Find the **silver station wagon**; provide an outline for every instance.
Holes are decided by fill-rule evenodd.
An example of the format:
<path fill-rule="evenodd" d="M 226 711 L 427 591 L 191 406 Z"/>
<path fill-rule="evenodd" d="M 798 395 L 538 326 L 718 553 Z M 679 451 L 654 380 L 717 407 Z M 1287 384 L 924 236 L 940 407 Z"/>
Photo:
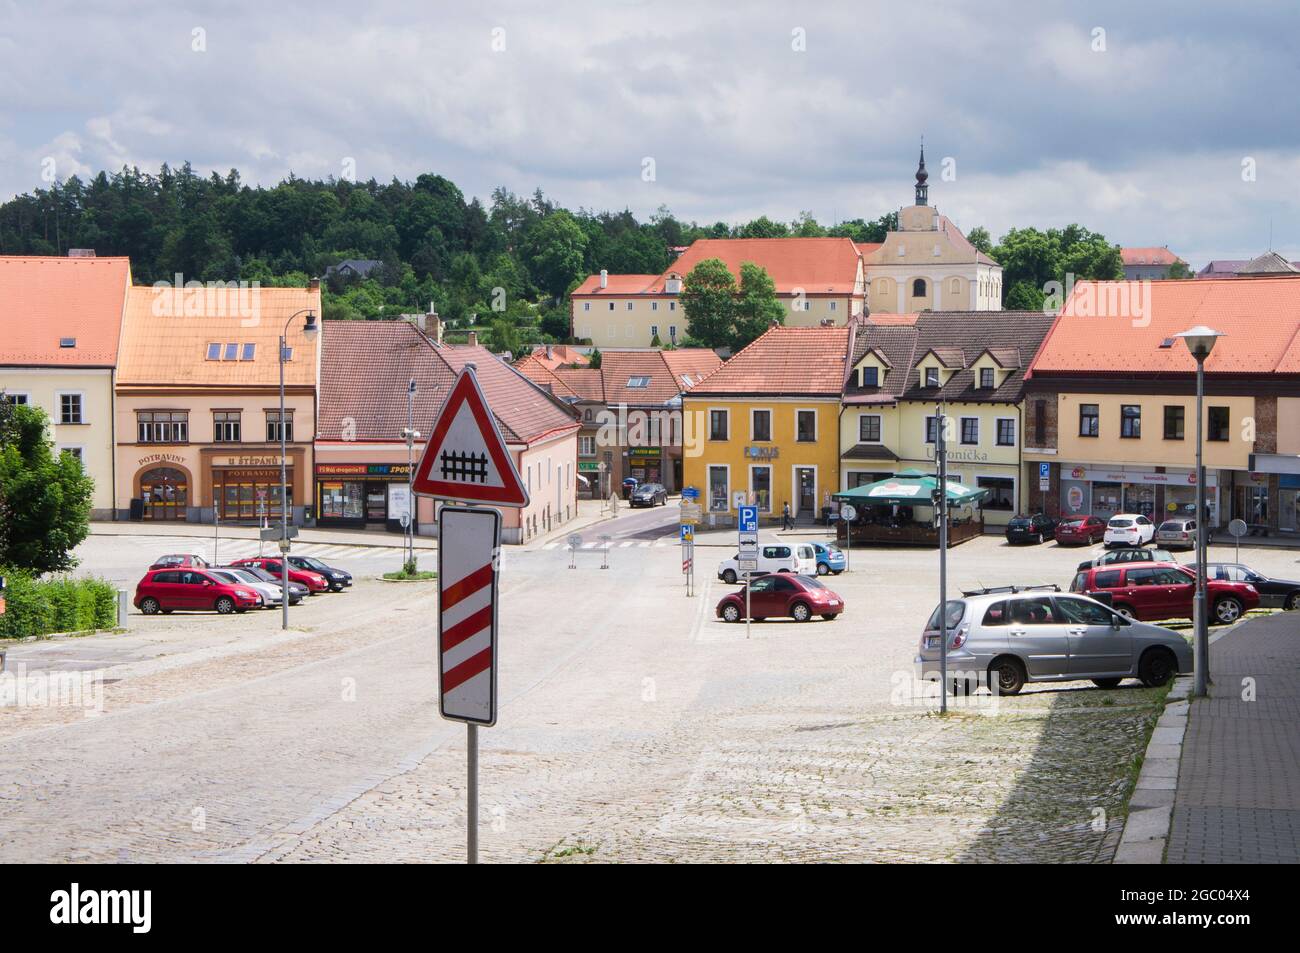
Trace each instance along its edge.
<path fill-rule="evenodd" d="M 1026 682 L 1059 682 L 1088 679 L 1101 688 L 1116 688 L 1124 678 L 1134 677 L 1151 687 L 1161 685 L 1177 674 L 1192 672 L 1192 649 L 1182 635 L 1158 626 L 1128 619 L 1096 600 L 1079 594 L 1063 593 L 1052 587 L 1009 587 L 968 593 L 945 604 L 948 638 L 947 668 L 950 692 L 972 692 L 978 685 L 996 686 L 999 694 L 1017 694 Z M 914 664 L 917 679 L 938 681 L 940 673 L 940 611 L 937 607 L 925 627 Z"/>

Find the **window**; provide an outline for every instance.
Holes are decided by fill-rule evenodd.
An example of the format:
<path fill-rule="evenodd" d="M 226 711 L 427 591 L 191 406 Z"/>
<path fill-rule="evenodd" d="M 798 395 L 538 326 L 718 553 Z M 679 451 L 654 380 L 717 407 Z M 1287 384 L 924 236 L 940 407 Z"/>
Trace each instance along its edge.
<path fill-rule="evenodd" d="M 976 488 L 990 490 L 989 495 L 982 505 L 984 509 L 993 509 L 1014 512 L 1016 508 L 1015 501 L 1015 479 L 1007 477 L 976 476 Z"/>
<path fill-rule="evenodd" d="M 1208 432 L 1207 439 L 1211 441 L 1224 442 L 1228 441 L 1229 421 L 1229 407 L 1211 406 L 1208 410 Z"/>
<path fill-rule="evenodd" d="M 1164 440 L 1184 440 L 1185 411 L 1182 406 L 1165 405 L 1164 410 Z"/>
<path fill-rule="evenodd" d="M 595 456 L 595 437 L 591 435 L 581 435 L 579 438 L 579 455 L 587 457 Z"/>
<path fill-rule="evenodd" d="M 224 349 L 223 360 L 232 361 L 237 359 L 239 348 L 238 343 L 226 343 Z"/>
<path fill-rule="evenodd" d="M 61 393 L 59 397 L 60 409 L 60 424 L 80 424 L 84 422 L 82 414 L 82 395 L 78 393 Z"/>
<path fill-rule="evenodd" d="M 142 411 L 137 413 L 137 439 L 139 443 L 188 443 L 188 411 Z"/>
<path fill-rule="evenodd" d="M 213 415 L 214 423 L 214 442 L 239 442 L 241 438 L 241 413 L 237 411 L 214 411 Z"/>
<path fill-rule="evenodd" d="M 677 325 L 669 325 L 669 336 L 671 341 L 675 342 L 677 337 Z"/>
<path fill-rule="evenodd" d="M 651 333 L 651 339 L 658 338 L 659 332 L 658 325 L 651 325 L 650 329 Z"/>
<path fill-rule="evenodd" d="M 771 411 L 754 409 L 751 414 L 751 439 L 755 442 L 771 442 Z"/>
<path fill-rule="evenodd" d="M 611 311 L 615 310 L 615 303 L 611 301 L 608 305 L 608 309 Z"/>
<path fill-rule="evenodd" d="M 626 310 L 631 311 L 633 310 L 633 302 L 629 301 L 626 304 Z"/>
<path fill-rule="evenodd" d="M 669 310 L 671 311 L 675 311 L 676 303 L 674 300 L 673 302 L 669 302 Z"/>
<path fill-rule="evenodd" d="M 626 386 L 630 389 L 644 389 L 649 386 L 651 379 L 649 376 L 633 376 L 628 379 Z"/>
<path fill-rule="evenodd" d="M 74 337 L 60 337 L 59 348 L 69 349 L 76 347 L 77 339 Z"/>
<path fill-rule="evenodd" d="M 816 410 L 797 410 L 796 415 L 796 442 L 815 442 L 817 438 L 816 433 Z"/>
<path fill-rule="evenodd" d="M 977 445 L 979 442 L 979 418 L 971 417 L 961 417 L 961 433 L 960 442 L 964 445 Z"/>
<path fill-rule="evenodd" d="M 1041 447 L 1044 445 L 1046 436 L 1046 412 L 1047 404 L 1045 400 L 1039 400 L 1035 402 L 1035 420 L 1034 424 L 1035 430 L 1035 445 Z"/>
<path fill-rule="evenodd" d="M 918 278 L 913 281 L 912 290 L 912 297 L 924 297 L 927 293 L 927 288 L 925 280 Z"/>
<path fill-rule="evenodd" d="M 29 396 L 25 393 L 0 393 L 0 400 L 3 400 L 13 406 L 24 406 L 28 404 L 29 400 Z"/>
<path fill-rule="evenodd" d="M 1097 437 L 1099 433 L 1099 408 L 1097 404 L 1080 404 L 1079 435 L 1086 437 Z"/>
<path fill-rule="evenodd" d="M 1110 611 L 1096 602 L 1080 599 L 1057 597 L 1056 602 L 1058 610 L 1068 624 L 1097 625 L 1110 625 L 1114 617 Z"/>
<path fill-rule="evenodd" d="M 861 369 L 861 387 L 879 387 L 879 368 L 874 366 L 863 366 Z"/>
<path fill-rule="evenodd" d="M 1127 439 L 1138 439 L 1141 435 L 1141 405 L 1121 405 L 1121 437 Z"/>
<path fill-rule="evenodd" d="M 1109 570 L 1104 572 L 1095 573 L 1093 589 L 1107 589 L 1118 588 L 1121 583 L 1121 570 Z"/>
<path fill-rule="evenodd" d="M 722 409 L 710 409 L 710 440 L 719 441 L 725 441 L 729 439 L 728 433 L 729 427 L 729 411 Z"/>
<path fill-rule="evenodd" d="M 859 419 L 859 442 L 879 443 L 881 439 L 881 415 L 861 415 Z"/>
<path fill-rule="evenodd" d="M 939 369 L 936 367 L 926 367 L 924 370 L 925 387 L 940 387 Z"/>
<path fill-rule="evenodd" d="M 759 509 L 765 512 L 772 512 L 771 495 L 771 468 L 767 466 L 751 466 L 750 471 L 750 490 L 754 500 Z"/>
<path fill-rule="evenodd" d="M 996 422 L 996 446 L 1012 447 L 1016 445 L 1016 418 L 998 418 Z"/>
<path fill-rule="evenodd" d="M 979 381 L 979 388 L 984 389 L 995 389 L 995 372 L 993 368 L 989 367 L 980 368 Z"/>
<path fill-rule="evenodd" d="M 79 446 L 71 446 L 61 448 L 60 453 L 67 454 L 79 461 L 83 461 L 83 448 Z"/>
<path fill-rule="evenodd" d="M 937 417 L 933 416 L 927 416 L 925 422 L 925 443 L 936 443 L 936 431 Z"/>
<path fill-rule="evenodd" d="M 212 361 L 220 360 L 221 356 L 222 347 L 220 343 L 209 343 L 207 347 L 207 354 L 206 359 Z"/>
<path fill-rule="evenodd" d="M 583 302 L 583 310 L 586 311 L 590 311 L 590 302 Z"/>
<path fill-rule="evenodd" d="M 255 359 L 256 343 L 244 343 L 242 346 L 241 361 L 251 361 Z"/>
<path fill-rule="evenodd" d="M 729 484 L 727 466 L 708 466 L 708 481 L 709 507 L 711 512 L 726 512 L 729 508 Z"/>
<path fill-rule="evenodd" d="M 1023 625 L 1051 625 L 1055 623 L 1055 619 L 1051 597 L 1046 597 L 1016 599 L 1010 602 L 1010 616 L 1013 623 Z"/>
<path fill-rule="evenodd" d="M 280 414 L 279 410 L 267 410 L 266 415 L 267 442 L 277 442 L 281 441 Z M 284 432 L 283 439 L 287 442 L 293 442 L 293 410 L 285 411 L 284 424 Z"/>
<path fill-rule="evenodd" d="M 655 301 L 651 303 L 651 311 L 657 311 L 659 302 Z"/>
<path fill-rule="evenodd" d="M 837 311 L 837 302 L 832 300 L 829 304 L 829 311 Z"/>

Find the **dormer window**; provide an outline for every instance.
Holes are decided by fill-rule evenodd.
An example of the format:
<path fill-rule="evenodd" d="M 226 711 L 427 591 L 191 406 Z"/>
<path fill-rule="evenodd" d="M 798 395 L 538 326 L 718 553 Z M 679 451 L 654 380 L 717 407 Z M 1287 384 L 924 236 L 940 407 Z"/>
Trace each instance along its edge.
<path fill-rule="evenodd" d="M 59 348 L 76 348 L 76 337 L 60 337 Z"/>
<path fill-rule="evenodd" d="M 991 367 L 982 367 L 979 373 L 979 389 L 994 389 L 996 385 L 995 382 L 995 370 Z"/>
<path fill-rule="evenodd" d="M 929 366 L 924 368 L 924 373 L 925 387 L 936 388 L 940 386 L 939 367 Z"/>
<path fill-rule="evenodd" d="M 861 369 L 861 386 L 865 388 L 868 387 L 879 387 L 879 368 L 872 366 L 863 366 Z"/>
<path fill-rule="evenodd" d="M 648 387 L 651 379 L 647 376 L 634 376 L 629 378 L 626 386 L 630 389 L 643 389 Z"/>

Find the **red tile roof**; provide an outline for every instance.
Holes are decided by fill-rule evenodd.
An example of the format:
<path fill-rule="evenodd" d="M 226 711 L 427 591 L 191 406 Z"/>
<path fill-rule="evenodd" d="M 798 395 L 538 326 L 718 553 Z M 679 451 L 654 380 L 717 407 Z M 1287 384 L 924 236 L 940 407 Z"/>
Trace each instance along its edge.
<path fill-rule="evenodd" d="M 580 365 L 585 366 L 589 364 L 589 359 L 588 355 L 569 345 L 541 345 L 534 348 L 529 356 L 539 361 L 546 366 L 552 369 L 565 365 Z"/>
<path fill-rule="evenodd" d="M 1130 266 L 1139 265 L 1172 265 L 1180 260 L 1177 256 L 1165 247 L 1121 247 L 1122 264 Z"/>
<path fill-rule="evenodd" d="M 534 442 L 548 435 L 577 429 L 578 424 L 572 413 L 486 349 L 478 346 L 440 347 L 406 321 L 325 321 L 322 336 L 318 439 L 329 441 L 348 440 L 398 441 L 407 423 L 406 391 L 409 379 L 416 379 L 415 428 L 425 434 L 432 432 L 433 421 L 460 368 L 468 361 L 476 363 L 476 375 L 504 437 L 512 443 Z"/>
<path fill-rule="evenodd" d="M 672 351 L 654 349 L 625 350 L 607 349 L 602 352 L 601 372 L 603 377 L 606 402 L 612 404 L 626 403 L 630 405 L 647 404 L 661 405 L 673 400 L 690 386 L 685 380 L 697 381 L 722 363 L 720 359 L 709 349 L 684 349 Z M 635 378 L 646 378 L 645 387 L 632 387 L 628 384 Z"/>
<path fill-rule="evenodd" d="M 751 262 L 764 268 L 772 278 L 778 294 L 794 294 L 798 288 L 809 294 L 830 293 L 849 294 L 855 290 L 860 264 L 859 251 L 849 238 L 773 238 L 769 239 L 699 239 L 669 267 L 668 271 L 686 276 L 698 262 L 711 258 L 722 259 L 738 282 L 742 263 Z M 650 290 L 663 291 L 663 277 L 656 281 Z"/>
<path fill-rule="evenodd" d="M 600 275 L 589 276 L 578 288 L 573 291 L 571 296 L 602 295 L 623 295 L 645 293 L 661 276 L 652 274 L 643 275 L 635 274 L 608 274 L 606 288 L 600 288 Z"/>
<path fill-rule="evenodd" d="M 1170 347 L 1160 346 L 1180 332 L 1202 324 L 1224 333 L 1206 362 L 1206 374 L 1259 375 L 1273 373 L 1300 373 L 1300 281 L 1286 278 L 1235 278 L 1231 279 L 1163 280 L 1147 282 L 1079 282 L 1074 288 L 1031 367 L 1030 376 L 1055 375 L 1123 376 L 1135 374 L 1194 374 L 1196 363 L 1181 340 L 1173 340 Z M 1149 288 L 1149 299 L 1140 299 L 1142 288 Z"/>
<path fill-rule="evenodd" d="M 128 258 L 77 258 L 0 256 L 0 365 L 25 366 L 108 367 L 116 365 L 130 275 Z M 75 347 L 60 347 L 61 338 L 75 338 Z"/>
<path fill-rule="evenodd" d="M 865 319 L 867 323 L 879 326 L 911 326 L 915 325 L 919 316 L 918 313 L 907 313 L 899 314 L 882 312 L 869 314 Z"/>
<path fill-rule="evenodd" d="M 750 395 L 777 396 L 782 395 L 839 396 L 842 390 L 846 374 L 849 339 L 849 327 L 796 327 L 774 326 L 689 390 L 688 397 L 715 395 L 739 396 Z"/>

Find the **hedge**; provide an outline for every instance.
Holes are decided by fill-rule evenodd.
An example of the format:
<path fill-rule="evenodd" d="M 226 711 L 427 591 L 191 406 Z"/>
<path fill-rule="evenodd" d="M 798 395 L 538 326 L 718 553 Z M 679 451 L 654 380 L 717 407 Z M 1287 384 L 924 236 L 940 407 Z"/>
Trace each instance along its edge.
<path fill-rule="evenodd" d="M 7 580 L 8 588 L 5 594 L 7 610 L 0 618 L 0 639 L 45 635 L 56 632 L 72 632 L 111 628 L 117 624 L 117 596 L 115 587 L 103 579 L 59 577 L 42 580 L 34 578 L 27 572 L 0 570 Z"/>

